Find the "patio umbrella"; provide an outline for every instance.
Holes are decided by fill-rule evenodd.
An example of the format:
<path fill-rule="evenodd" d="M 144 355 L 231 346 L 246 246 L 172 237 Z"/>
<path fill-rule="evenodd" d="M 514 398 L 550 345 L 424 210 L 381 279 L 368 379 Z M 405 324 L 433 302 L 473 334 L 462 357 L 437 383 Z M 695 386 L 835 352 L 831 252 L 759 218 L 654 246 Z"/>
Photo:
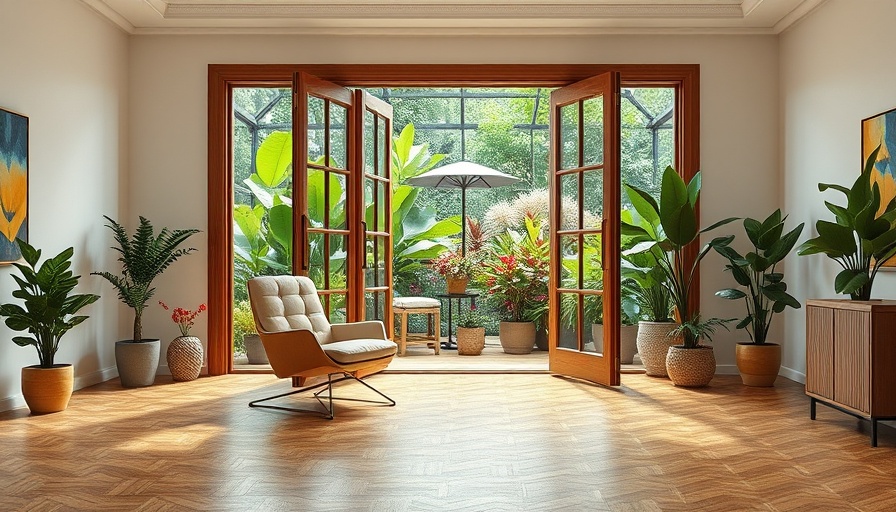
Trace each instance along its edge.
<path fill-rule="evenodd" d="M 519 179 L 496 170 L 471 162 L 461 161 L 436 168 L 418 176 L 408 179 L 407 183 L 417 187 L 452 188 L 461 190 L 462 226 L 462 255 L 465 255 L 466 243 L 466 192 L 468 188 L 495 188 L 508 185 L 519 181 Z"/>

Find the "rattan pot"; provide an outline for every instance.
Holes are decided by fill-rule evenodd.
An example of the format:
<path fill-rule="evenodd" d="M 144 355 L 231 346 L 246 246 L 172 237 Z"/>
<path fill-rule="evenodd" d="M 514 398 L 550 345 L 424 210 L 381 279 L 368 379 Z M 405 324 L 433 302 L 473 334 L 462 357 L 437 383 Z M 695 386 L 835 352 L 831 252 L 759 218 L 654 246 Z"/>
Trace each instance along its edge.
<path fill-rule="evenodd" d="M 167 363 L 171 374 L 174 381 L 188 381 L 195 380 L 199 375 L 201 371 L 203 359 L 203 349 L 201 340 L 193 336 L 179 336 L 173 340 L 169 345 L 166 354 Z"/>
<path fill-rule="evenodd" d="M 669 347 L 682 343 L 680 336 L 670 336 L 671 331 L 679 326 L 674 322 L 654 322 L 640 321 L 636 343 L 637 349 L 648 376 L 667 377 L 666 359 Z"/>
<path fill-rule="evenodd" d="M 485 345 L 485 327 L 468 328 L 458 326 L 456 332 L 457 346 L 458 354 L 476 356 L 481 354 Z"/>
<path fill-rule="evenodd" d="M 73 364 L 59 364 L 49 368 L 42 368 L 38 366 L 31 366 L 22 368 L 21 377 L 22 394 L 32 414 L 44 414 L 62 411 L 66 409 L 73 391 Z"/>
<path fill-rule="evenodd" d="M 452 294 L 462 294 L 466 293 L 466 288 L 469 281 L 469 277 L 446 277 L 447 289 L 447 293 Z"/>
<path fill-rule="evenodd" d="M 706 386 L 712 379 L 715 373 L 716 363 L 712 347 L 701 345 L 695 348 L 688 348 L 678 345 L 669 348 L 666 360 L 666 365 L 669 377 L 675 386 L 690 387 L 699 387 Z"/>
<path fill-rule="evenodd" d="M 533 351 L 535 343 L 536 332 L 534 322 L 517 322 L 501 321 L 499 327 L 500 342 L 505 353 L 512 354 L 528 354 Z"/>
<path fill-rule="evenodd" d="M 781 345 L 770 343 L 757 344 L 744 342 L 736 344 L 736 361 L 743 383 L 748 386 L 763 387 L 773 386 L 781 367 Z"/>

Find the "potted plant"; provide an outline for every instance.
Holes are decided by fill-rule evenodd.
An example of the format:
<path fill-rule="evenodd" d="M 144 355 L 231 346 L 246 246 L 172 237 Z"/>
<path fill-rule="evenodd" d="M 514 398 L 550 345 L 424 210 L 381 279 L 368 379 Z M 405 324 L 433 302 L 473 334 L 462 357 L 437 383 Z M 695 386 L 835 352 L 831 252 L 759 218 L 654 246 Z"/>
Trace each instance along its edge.
<path fill-rule="evenodd" d="M 13 342 L 21 347 L 33 346 L 39 355 L 39 365 L 24 367 L 21 374 L 22 392 L 28 406 L 33 414 L 40 414 L 56 412 L 66 409 L 73 390 L 73 364 L 55 364 L 55 356 L 61 338 L 70 330 L 87 319 L 87 315 L 76 315 L 82 308 L 97 301 L 100 296 L 92 294 L 72 294 L 80 278 L 70 270 L 73 248 L 68 248 L 52 258 L 46 260 L 38 267 L 41 251 L 36 249 L 23 240 L 17 239 L 17 243 L 25 263 L 12 263 L 22 276 L 12 275 L 19 288 L 11 294 L 16 298 L 21 299 L 22 303 L 9 303 L 0 305 L 0 316 L 4 317 L 6 325 L 14 331 L 27 331 L 29 335 L 13 337 Z"/>
<path fill-rule="evenodd" d="M 512 354 L 527 354 L 533 351 L 536 334 L 536 322 L 539 318 L 533 316 L 533 311 L 542 314 L 540 309 L 530 307 L 531 302 L 547 302 L 547 280 L 549 269 L 548 250 L 547 243 L 539 237 L 533 237 L 535 225 L 531 223 L 532 229 L 524 235 L 509 231 L 493 238 L 489 257 L 482 262 L 480 278 L 481 283 L 486 290 L 488 300 L 500 313 L 499 335 L 504 352 Z"/>
<path fill-rule="evenodd" d="M 485 335 L 484 320 L 478 309 L 474 305 L 469 310 L 461 314 L 458 320 L 456 334 L 458 355 L 480 355 L 485 345 Z"/>
<path fill-rule="evenodd" d="M 873 282 L 881 265 L 896 254 L 896 197 L 882 206 L 879 185 L 871 179 L 880 146 L 869 155 L 863 171 L 849 189 L 840 185 L 820 183 L 818 187 L 821 192 L 831 189 L 841 192 L 846 196 L 847 203 L 844 207 L 825 201 L 826 207 L 835 215 L 835 222 L 817 220 L 816 227 L 818 236 L 804 242 L 797 250 L 799 255 L 808 255 L 822 253 L 838 263 L 844 269 L 835 277 L 834 288 L 836 293 L 849 294 L 852 300 L 870 300 Z"/>
<path fill-rule="evenodd" d="M 474 275 L 476 268 L 476 263 L 471 255 L 465 256 L 459 251 L 444 251 L 436 258 L 431 261 L 432 269 L 441 275 L 446 279 L 447 287 L 447 293 L 452 294 L 461 294 L 466 293 L 466 288 L 470 279 Z"/>
<path fill-rule="evenodd" d="M 784 235 L 785 218 L 779 209 L 762 221 L 746 218 L 743 222 L 744 230 L 754 249 L 742 255 L 730 245 L 732 238 L 716 246 L 715 250 L 729 262 L 726 266 L 739 286 L 746 289 L 729 288 L 718 291 L 716 295 L 726 299 L 735 300 L 744 299 L 747 313 L 736 327 L 747 331 L 751 341 L 738 343 L 736 347 L 736 361 L 744 384 L 750 386 L 772 386 L 780 370 L 781 358 L 781 345 L 766 341 L 774 315 L 790 307 L 797 309 L 801 307 L 799 301 L 788 293 L 783 274 L 777 271 L 777 266 L 792 250 L 804 227 L 802 223 Z"/>
<path fill-rule="evenodd" d="M 234 352 L 242 352 L 247 356 L 248 364 L 270 364 L 260 338 L 257 333 L 253 315 L 251 310 L 251 306 L 248 300 L 236 302 L 233 311 L 233 332 Z"/>
<path fill-rule="evenodd" d="M 151 287 L 153 280 L 179 258 L 197 250 L 193 248 L 177 248 L 180 244 L 198 231 L 197 229 L 173 230 L 164 227 L 156 234 L 150 221 L 140 215 L 139 226 L 131 238 L 124 227 L 109 217 L 104 216 L 118 246 L 111 247 L 120 254 L 118 260 L 122 265 L 121 276 L 105 271 L 91 273 L 107 279 L 117 290 L 119 299 L 133 309 L 135 314 L 133 332 L 133 339 L 117 341 L 115 348 L 116 362 L 121 382 L 124 387 L 152 386 L 159 363 L 160 342 L 158 338 L 144 339 L 142 335 L 142 314 L 156 290 Z"/>
<path fill-rule="evenodd" d="M 702 386 L 708 384 L 715 372 L 715 358 L 711 346 L 701 345 L 701 338 L 710 341 L 716 327 L 725 325 L 726 320 L 715 318 L 701 319 L 698 305 L 691 302 L 692 285 L 699 270 L 699 263 L 713 247 L 724 243 L 725 238 L 715 238 L 699 250 L 691 262 L 686 263 L 685 251 L 699 243 L 699 235 L 735 220 L 730 217 L 699 231 L 696 206 L 701 186 L 701 175 L 699 171 L 687 185 L 679 174 L 670 165 L 663 173 L 659 203 L 645 191 L 629 185 L 624 186 L 637 215 L 633 222 L 622 222 L 622 235 L 633 237 L 634 246 L 624 253 L 628 255 L 650 252 L 665 279 L 662 283 L 668 290 L 678 316 L 679 325 L 675 332 L 681 335 L 682 344 L 669 347 L 666 359 L 666 369 L 673 384 L 684 386 Z"/>
<path fill-rule="evenodd" d="M 166 353 L 166 361 L 171 374 L 174 381 L 189 381 L 197 379 L 201 371 L 203 360 L 203 348 L 201 340 L 197 337 L 189 335 L 197 316 L 208 309 L 205 303 L 198 305 L 197 310 L 189 310 L 178 307 L 174 308 L 171 315 L 171 319 L 178 327 L 181 334 L 169 343 Z M 166 312 L 171 309 L 162 301 L 158 302 Z"/>

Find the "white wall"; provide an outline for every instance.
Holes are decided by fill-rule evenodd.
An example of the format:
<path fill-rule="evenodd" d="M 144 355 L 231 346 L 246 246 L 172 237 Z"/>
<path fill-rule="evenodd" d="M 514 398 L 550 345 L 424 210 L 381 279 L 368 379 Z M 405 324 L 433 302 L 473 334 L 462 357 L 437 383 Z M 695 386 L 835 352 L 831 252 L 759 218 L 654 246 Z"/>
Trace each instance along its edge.
<path fill-rule="evenodd" d="M 833 192 L 819 193 L 816 186 L 818 182 L 840 183 L 849 187 L 861 171 L 860 124 L 862 119 L 896 107 L 896 96 L 892 85 L 896 80 L 896 69 L 887 58 L 892 21 L 896 18 L 896 3 L 888 0 L 830 0 L 806 19 L 782 35 L 780 52 L 781 110 L 784 207 L 794 221 L 807 223 L 806 237 L 815 236 L 814 223 L 821 218 L 832 220 L 832 216 L 824 206 L 825 199 L 840 203 L 843 195 Z M 802 302 L 809 298 L 834 298 L 833 281 L 839 267 L 823 255 L 792 257 L 788 260 L 788 280 L 797 298 Z M 805 375 L 805 312 L 800 310 L 786 314 L 786 340 L 783 365 Z M 876 298 L 896 298 L 896 272 L 878 274 L 872 294 Z"/>
<path fill-rule="evenodd" d="M 701 36 L 554 38 L 469 37 L 457 38 L 346 38 L 265 36 L 140 36 L 131 39 L 130 114 L 130 187 L 126 196 L 132 216 L 146 215 L 161 225 L 206 229 L 207 65 L 211 63 L 691 63 L 701 64 L 701 156 L 704 175 L 703 223 L 734 215 L 767 215 L 779 205 L 778 60 L 778 38 L 771 36 Z M 200 252 L 177 263 L 158 280 L 159 297 L 182 305 L 195 305 L 206 298 L 206 239 L 204 234 L 192 240 Z M 713 297 L 715 291 L 730 284 L 721 271 L 721 260 L 713 254 L 703 269 L 702 289 L 706 315 L 730 317 L 740 315 L 740 305 Z M 177 334 L 172 323 L 156 308 L 150 308 L 144 323 L 146 332 L 163 338 L 163 343 Z M 733 370 L 733 340 L 744 334 L 722 332 L 715 345 L 722 371 Z M 205 340 L 204 318 L 196 326 L 196 333 Z"/>
<path fill-rule="evenodd" d="M 84 387 L 115 376 L 113 348 L 119 329 L 119 306 L 115 294 L 90 272 L 111 267 L 115 262 L 101 214 L 120 215 L 126 203 L 127 129 L 127 37 L 80 3 L 67 0 L 44 0 L 37 2 L 0 0 L 3 24 L 0 37 L 3 72 L 0 81 L 0 106 L 30 117 L 29 220 L 30 242 L 51 256 L 72 245 L 75 249 L 74 270 L 82 276 L 79 292 L 102 294 L 102 300 L 84 310 L 91 318 L 67 334 L 61 342 L 56 362 L 75 364 L 76 387 Z M 19 368 L 39 363 L 33 347 L 20 348 L 11 342 L 12 331 L 0 323 L 0 411 L 22 405 Z M 15 285 L 9 274 L 14 272 L 13 267 L 0 267 L 0 301 L 9 301 Z"/>

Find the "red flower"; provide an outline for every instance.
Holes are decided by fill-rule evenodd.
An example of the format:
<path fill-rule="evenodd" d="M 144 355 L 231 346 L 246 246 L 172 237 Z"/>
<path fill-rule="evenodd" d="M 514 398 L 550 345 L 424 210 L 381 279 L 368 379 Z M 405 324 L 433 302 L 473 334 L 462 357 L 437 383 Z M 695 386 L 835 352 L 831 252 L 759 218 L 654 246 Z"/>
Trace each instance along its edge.
<path fill-rule="evenodd" d="M 198 307 L 196 311 L 188 310 L 178 307 L 173 310 L 171 317 L 173 321 L 177 324 L 183 336 L 188 336 L 190 330 L 194 324 L 196 317 L 202 312 L 207 311 L 207 306 L 203 303 Z M 163 302 L 159 300 L 159 304 L 167 311 L 170 308 Z"/>

